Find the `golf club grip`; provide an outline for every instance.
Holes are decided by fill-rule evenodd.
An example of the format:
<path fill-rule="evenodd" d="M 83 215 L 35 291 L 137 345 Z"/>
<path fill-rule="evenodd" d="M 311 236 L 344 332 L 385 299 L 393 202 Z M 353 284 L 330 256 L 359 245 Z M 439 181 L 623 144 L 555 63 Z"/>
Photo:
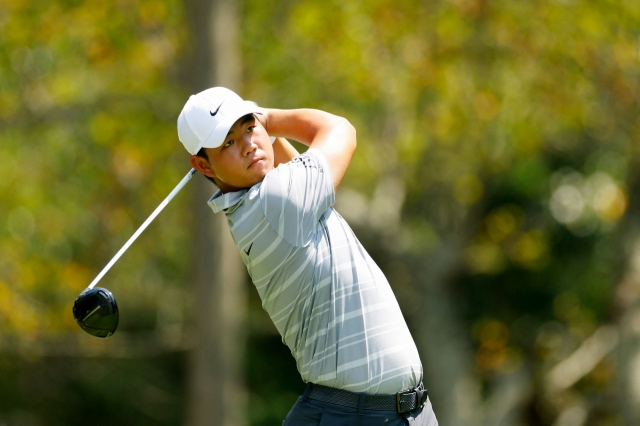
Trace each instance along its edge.
<path fill-rule="evenodd" d="M 113 265 L 146 228 L 183 187 L 188 183 L 196 172 L 196 170 L 192 168 L 180 182 L 160 204 L 149 217 L 128 240 L 125 244 L 116 254 L 112 259 L 103 269 L 87 288 L 88 289 L 92 289 L 109 270 Z"/>

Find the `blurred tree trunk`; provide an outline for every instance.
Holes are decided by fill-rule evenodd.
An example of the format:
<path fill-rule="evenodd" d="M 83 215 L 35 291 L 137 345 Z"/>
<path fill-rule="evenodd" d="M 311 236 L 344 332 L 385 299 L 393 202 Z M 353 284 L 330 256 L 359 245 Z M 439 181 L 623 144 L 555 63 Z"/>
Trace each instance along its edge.
<path fill-rule="evenodd" d="M 459 317 L 459 308 L 450 282 L 463 265 L 462 252 L 474 234 L 478 218 L 473 208 L 460 206 L 448 196 L 433 199 L 433 204 L 440 213 L 432 212 L 432 222 L 443 242 L 432 255 L 417 256 L 406 253 L 402 256 L 411 272 L 415 300 L 419 300 L 420 309 L 407 313 L 407 318 L 415 328 L 414 339 L 423 363 L 425 385 L 430 391 L 433 407 L 440 424 L 450 426 L 474 426 L 482 424 L 481 383 L 473 372 L 474 356 L 467 329 Z M 400 160 L 382 143 L 380 149 L 386 153 L 385 162 L 381 166 L 386 168 L 376 193 L 382 195 L 372 206 L 372 225 L 392 239 L 399 235 L 411 235 L 411 231 L 401 232 L 400 211 L 393 213 L 387 210 L 393 206 L 402 206 L 405 194 L 410 190 L 406 184 L 402 184 Z M 399 97 L 392 87 L 411 87 L 406 81 L 398 80 L 395 85 L 385 86 L 387 105 L 386 121 L 380 141 L 397 141 L 401 136 L 399 130 L 416 128 L 414 111 L 418 110 L 416 99 L 408 94 Z M 396 79 L 393 65 L 382 72 L 384 82 Z M 418 215 L 424 220 L 425 212 L 411 212 Z M 396 247 L 397 243 L 390 243 L 389 247 Z"/>
<path fill-rule="evenodd" d="M 410 316 L 410 320 L 417 328 L 414 338 L 422 359 L 425 376 L 425 385 L 428 389 L 439 424 L 451 426 L 468 426 L 482 424 L 480 383 L 473 373 L 474 358 L 467 330 L 460 320 L 455 296 L 450 286 L 453 277 L 462 264 L 461 253 L 468 236 L 464 230 L 459 228 L 458 232 L 452 232 L 442 240 L 445 241 L 434 254 L 426 258 L 416 259 L 413 268 L 416 287 L 421 293 L 421 309 Z"/>
<path fill-rule="evenodd" d="M 245 315 L 244 268 L 223 214 L 214 215 L 206 203 L 215 190 L 214 186 L 201 176 L 196 176 L 192 201 L 194 246 L 192 264 L 193 275 L 190 335 L 193 348 L 189 356 L 187 425 L 193 426 L 218 425 L 245 425 L 245 398 L 241 371 L 245 337 L 243 323 Z M 214 86 L 224 86 L 238 91 L 240 83 L 240 60 L 238 30 L 238 2 L 234 0 L 186 0 L 187 24 L 191 31 L 191 60 L 187 62 L 186 74 L 193 94 Z"/>

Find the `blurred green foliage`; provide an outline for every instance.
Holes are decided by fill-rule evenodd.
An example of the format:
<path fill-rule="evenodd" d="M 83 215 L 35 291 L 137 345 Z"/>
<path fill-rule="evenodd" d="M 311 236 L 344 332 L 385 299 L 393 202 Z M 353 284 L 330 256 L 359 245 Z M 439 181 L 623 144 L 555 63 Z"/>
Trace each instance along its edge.
<path fill-rule="evenodd" d="M 485 387 L 524 366 L 539 373 L 566 357 L 602 324 L 615 320 L 611 299 L 626 262 L 623 248 L 637 189 L 640 76 L 640 2 L 629 0 L 486 1 L 482 0 L 389 1 L 245 0 L 242 11 L 243 95 L 266 107 L 315 107 L 347 116 L 358 129 L 359 147 L 340 194 L 339 208 L 388 275 L 408 318 L 418 309 L 422 290 L 410 263 L 442 252 L 451 241 L 461 241 L 448 278 L 475 352 L 475 370 Z M 189 249 L 187 194 L 181 194 L 101 283 L 118 294 L 123 316 L 119 332 L 106 344 L 81 337 L 70 314 L 73 300 L 189 168 L 175 134 L 175 119 L 188 93 L 182 88 L 181 61 L 188 34 L 181 1 L 0 0 L 0 224 L 0 344 L 0 424 L 79 424 L 93 404 L 106 404 L 112 424 L 180 424 L 183 407 L 183 359 L 179 343 L 189 298 L 185 287 Z M 271 329 L 260 324 L 266 319 L 255 299 L 251 305 L 247 373 L 252 425 L 279 423 L 302 388 L 292 360 Z M 615 392 L 615 364 L 608 357 L 575 388 L 591 401 L 610 401 Z M 534 397 L 522 424 L 552 424 L 551 416 Z M 598 417 L 616 425 L 615 408 L 601 402 Z M 138 349 L 136 335 L 155 343 L 148 354 Z M 172 408 L 155 419 L 156 403 Z M 31 395 L 46 386 L 51 395 Z M 134 403 L 139 393 L 152 395 Z M 59 349 L 56 338 L 71 349 Z"/>
<path fill-rule="evenodd" d="M 46 358 L 35 360 L 26 360 L 22 357 L 3 355 L 0 360 L 3 382 L 0 388 L 0 421 L 8 425 L 34 425 L 45 424 L 55 426 L 90 424 L 105 426 L 114 424 L 149 425 L 182 424 L 185 390 L 183 386 L 184 362 L 182 354 L 168 354 L 157 358 L 133 359 L 81 358 L 70 363 L 68 358 Z"/>
<path fill-rule="evenodd" d="M 531 386 L 540 387 L 547 370 L 570 354 L 602 324 L 613 321 L 613 294 L 627 262 L 623 249 L 630 224 L 625 219 L 636 183 L 640 49 L 640 6 L 637 2 L 525 1 L 354 1 L 325 3 L 310 1 L 248 1 L 244 28 L 247 91 L 263 104 L 318 107 L 346 115 L 357 125 L 359 145 L 338 204 L 389 277 L 409 319 L 421 308 L 422 282 L 437 281 L 444 272 L 475 349 L 476 372 L 488 390 L 503 377 L 524 368 L 534 371 Z M 621 421 L 614 401 L 619 395 L 609 356 L 576 387 L 594 411 L 592 423 Z M 536 391 L 521 418 L 527 424 L 551 424 L 566 401 L 549 408 L 543 390 Z M 425 259 L 442 255 L 452 243 L 458 248 L 448 270 L 433 270 L 433 277 L 420 277 L 414 266 Z M 422 329 L 419 323 L 412 324 L 414 334 Z"/>
<path fill-rule="evenodd" d="M 68 313 L 77 292 L 82 290 L 95 272 L 122 244 L 187 167 L 181 164 L 175 148 L 174 115 L 180 104 L 178 97 L 176 52 L 183 38 L 180 2 L 77 2 L 41 2 L 7 1 L 2 3 L 2 32 L 0 52 L 0 136 L 3 161 L 0 165 L 3 207 L 1 211 L 3 256 L 0 280 L 0 292 L 8 292 L 0 312 L 0 323 L 3 330 L 31 334 L 72 329 L 75 325 Z M 157 298 L 165 286 L 180 287 L 185 251 L 176 247 L 188 237 L 179 225 L 185 216 L 174 212 L 167 212 L 164 228 L 151 230 L 152 238 L 138 243 L 144 255 L 131 253 L 106 281 L 123 282 L 143 307 Z"/>

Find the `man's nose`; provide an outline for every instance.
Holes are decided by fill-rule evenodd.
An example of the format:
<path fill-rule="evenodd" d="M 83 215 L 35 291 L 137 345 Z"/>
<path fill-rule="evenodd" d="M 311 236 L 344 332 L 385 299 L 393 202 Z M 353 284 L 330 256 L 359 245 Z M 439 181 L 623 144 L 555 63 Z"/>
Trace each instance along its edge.
<path fill-rule="evenodd" d="M 253 139 L 250 134 L 245 134 L 242 139 L 243 143 L 243 155 L 247 155 L 256 150 L 257 146 L 253 141 Z"/>

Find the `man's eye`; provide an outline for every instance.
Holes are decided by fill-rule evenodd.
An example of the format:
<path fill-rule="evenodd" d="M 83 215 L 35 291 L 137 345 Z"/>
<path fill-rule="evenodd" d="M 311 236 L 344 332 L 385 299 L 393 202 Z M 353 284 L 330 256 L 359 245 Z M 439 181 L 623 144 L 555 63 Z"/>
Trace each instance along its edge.
<path fill-rule="evenodd" d="M 233 145 L 234 141 L 232 140 L 227 141 L 224 145 L 226 147 Z"/>
<path fill-rule="evenodd" d="M 255 126 L 249 126 L 247 129 L 247 133 L 251 133 L 254 130 Z"/>

